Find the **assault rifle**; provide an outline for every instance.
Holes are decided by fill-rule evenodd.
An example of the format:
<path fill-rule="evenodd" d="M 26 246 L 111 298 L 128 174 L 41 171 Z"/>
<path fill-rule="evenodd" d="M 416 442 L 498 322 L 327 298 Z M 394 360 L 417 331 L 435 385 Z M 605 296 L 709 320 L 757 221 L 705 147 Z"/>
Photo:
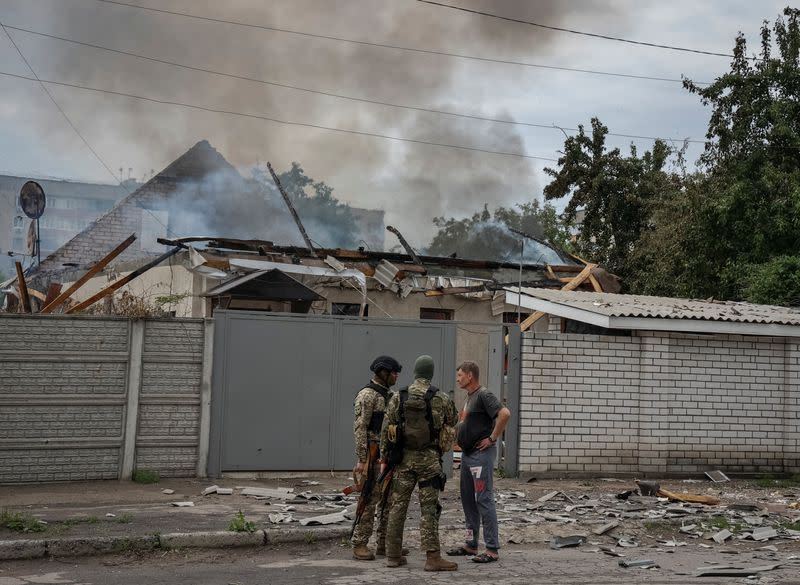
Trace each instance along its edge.
<path fill-rule="evenodd" d="M 355 529 L 362 517 L 366 508 L 367 503 L 371 496 L 376 480 L 375 476 L 374 465 L 378 461 L 379 448 L 377 443 L 371 442 L 369 445 L 368 456 L 366 464 L 366 477 L 360 489 L 360 493 L 356 512 L 350 534 L 350 539 L 352 539 Z"/>

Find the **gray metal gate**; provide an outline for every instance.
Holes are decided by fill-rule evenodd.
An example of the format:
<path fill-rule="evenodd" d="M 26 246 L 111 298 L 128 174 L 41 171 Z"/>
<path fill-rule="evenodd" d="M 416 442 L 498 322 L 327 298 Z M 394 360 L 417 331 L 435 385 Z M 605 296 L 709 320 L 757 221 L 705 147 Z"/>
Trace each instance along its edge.
<path fill-rule="evenodd" d="M 211 430 L 208 471 L 212 477 L 226 471 L 244 471 L 343 470 L 352 468 L 354 457 L 352 430 L 352 406 L 355 395 L 369 379 L 368 365 L 379 354 L 393 354 L 404 366 L 397 387 L 411 382 L 413 361 L 421 354 L 430 354 L 437 365 L 433 383 L 446 391 L 453 390 L 455 363 L 455 323 L 280 315 L 241 311 L 215 311 L 214 365 Z"/>

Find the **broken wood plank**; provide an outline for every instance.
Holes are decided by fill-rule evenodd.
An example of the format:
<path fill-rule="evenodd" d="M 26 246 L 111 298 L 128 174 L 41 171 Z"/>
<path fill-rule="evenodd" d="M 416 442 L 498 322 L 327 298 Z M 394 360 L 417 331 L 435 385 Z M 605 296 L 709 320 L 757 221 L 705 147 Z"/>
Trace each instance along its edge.
<path fill-rule="evenodd" d="M 593 274 L 589 274 L 589 280 L 595 292 L 604 292 L 602 287 L 600 283 L 597 279 Z"/>
<path fill-rule="evenodd" d="M 45 305 L 40 312 L 44 314 L 50 313 L 57 308 L 76 291 L 91 278 L 105 267 L 115 258 L 131 245 L 136 239 L 135 232 L 121 243 L 93 266 L 81 277 L 49 303 Z"/>
<path fill-rule="evenodd" d="M 182 250 L 182 247 L 176 247 L 120 279 L 100 291 L 91 297 L 81 302 L 67 310 L 66 313 L 69 314 L 83 310 L 110 294 L 149 270 Z"/>
<path fill-rule="evenodd" d="M 34 297 L 40 300 L 40 301 L 44 301 L 46 297 L 45 294 L 35 289 L 28 287 L 28 291 L 29 295 Z"/>
<path fill-rule="evenodd" d="M 32 313 L 29 294 L 22 267 L 21 262 L 16 261 L 15 266 L 17 274 L 18 288 L 20 295 L 20 299 L 22 303 L 23 312 L 28 313 Z"/>
<path fill-rule="evenodd" d="M 63 285 L 60 283 L 55 282 L 51 282 L 48 286 L 47 293 L 45 297 L 43 306 L 46 306 L 59 295 L 62 289 Z"/>
<path fill-rule="evenodd" d="M 581 272 L 572 279 L 559 290 L 566 291 L 574 290 L 587 279 L 591 274 L 591 270 L 596 266 L 593 264 L 587 263 Z M 545 315 L 545 312 L 537 311 L 521 322 L 520 327 L 522 332 L 527 330 L 539 319 Z"/>
<path fill-rule="evenodd" d="M 720 502 L 719 498 L 713 496 L 689 494 L 690 493 L 675 493 L 662 488 L 658 490 L 657 495 L 661 497 L 666 497 L 673 501 L 679 501 L 689 503 L 699 503 L 707 505 L 718 505 Z"/>
<path fill-rule="evenodd" d="M 558 278 L 553 270 L 552 266 L 546 263 L 545 267 L 548 275 L 552 280 L 558 280 Z"/>
<path fill-rule="evenodd" d="M 284 190 L 277 175 L 268 161 L 267 163 L 267 167 L 279 191 L 283 198 L 285 203 L 291 214 L 305 242 L 309 252 L 312 257 L 316 258 L 318 257 L 316 253 L 309 237 L 302 223 L 298 214 L 289 197 Z"/>

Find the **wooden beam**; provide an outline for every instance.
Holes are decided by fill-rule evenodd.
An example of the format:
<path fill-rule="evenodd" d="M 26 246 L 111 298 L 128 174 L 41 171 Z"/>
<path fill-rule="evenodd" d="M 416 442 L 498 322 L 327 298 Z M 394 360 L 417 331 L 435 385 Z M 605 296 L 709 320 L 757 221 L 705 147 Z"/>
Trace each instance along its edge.
<path fill-rule="evenodd" d="M 43 302 L 45 300 L 46 296 L 45 294 L 35 289 L 29 287 L 28 290 L 29 295 L 34 297 L 38 299 Z"/>
<path fill-rule="evenodd" d="M 18 289 L 20 293 L 20 298 L 22 303 L 23 311 L 27 313 L 32 313 L 29 294 L 21 263 L 17 260 L 15 264 L 17 275 L 18 285 Z"/>
<path fill-rule="evenodd" d="M 590 274 L 589 276 L 589 280 L 595 292 L 604 292 L 602 287 L 600 283 L 596 277 L 594 275 Z"/>
<path fill-rule="evenodd" d="M 91 297 L 77 304 L 66 311 L 67 314 L 78 312 L 87 308 L 144 273 L 182 250 L 182 247 L 176 247 L 120 279 L 100 291 Z"/>
<path fill-rule="evenodd" d="M 51 302 L 59 295 L 62 289 L 63 285 L 60 283 L 55 282 L 51 282 L 48 286 L 47 294 L 44 301 L 43 306 L 47 306 Z"/>
<path fill-rule="evenodd" d="M 99 272 L 136 240 L 136 234 L 132 234 L 92 267 L 81 277 L 49 303 L 44 306 L 40 312 L 44 314 L 50 313 L 57 308 L 77 290 L 91 278 Z"/>
<path fill-rule="evenodd" d="M 568 291 L 574 290 L 591 276 L 591 271 L 596 265 L 589 263 L 587 263 L 583 270 L 566 284 L 559 290 Z M 527 330 L 546 313 L 539 311 L 537 311 L 524 320 L 520 325 L 520 328 L 523 332 Z"/>
<path fill-rule="evenodd" d="M 548 276 L 553 280 L 558 280 L 558 278 L 554 272 L 552 266 L 548 264 L 545 265 Z"/>

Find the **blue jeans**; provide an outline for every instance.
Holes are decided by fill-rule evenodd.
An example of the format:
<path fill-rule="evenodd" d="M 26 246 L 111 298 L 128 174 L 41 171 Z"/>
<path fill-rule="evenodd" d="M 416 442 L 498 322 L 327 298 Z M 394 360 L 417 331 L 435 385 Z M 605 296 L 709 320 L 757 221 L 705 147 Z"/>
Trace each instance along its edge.
<path fill-rule="evenodd" d="M 476 550 L 478 546 L 481 524 L 483 527 L 483 534 L 486 548 L 495 551 L 499 549 L 498 530 L 498 525 L 493 492 L 493 470 L 496 457 L 496 445 L 482 451 L 475 451 L 468 455 L 462 453 L 460 481 L 460 492 L 462 505 L 465 515 L 467 531 L 466 546 Z"/>

